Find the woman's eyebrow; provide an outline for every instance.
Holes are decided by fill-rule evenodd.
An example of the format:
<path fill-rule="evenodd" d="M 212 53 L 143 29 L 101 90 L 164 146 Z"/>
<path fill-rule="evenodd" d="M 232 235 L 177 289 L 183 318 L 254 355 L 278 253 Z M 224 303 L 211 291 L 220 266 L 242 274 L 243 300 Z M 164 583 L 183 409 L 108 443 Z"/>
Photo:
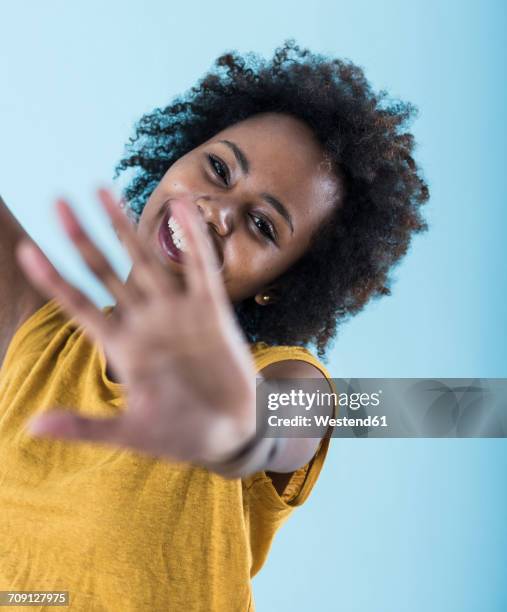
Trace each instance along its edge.
<path fill-rule="evenodd" d="M 286 207 L 277 198 L 270 194 L 262 192 L 261 197 L 277 211 L 287 222 L 291 230 L 291 233 L 294 233 L 294 229 L 292 219 L 292 217 Z M 242 149 L 234 142 L 225 139 L 218 142 L 229 147 L 232 151 L 244 175 L 248 175 L 250 167 L 248 159 Z"/>
<path fill-rule="evenodd" d="M 250 166 L 247 157 L 237 144 L 231 141 L 223 139 L 218 142 L 228 146 L 233 152 L 238 163 L 239 164 L 244 175 L 248 175 Z"/>

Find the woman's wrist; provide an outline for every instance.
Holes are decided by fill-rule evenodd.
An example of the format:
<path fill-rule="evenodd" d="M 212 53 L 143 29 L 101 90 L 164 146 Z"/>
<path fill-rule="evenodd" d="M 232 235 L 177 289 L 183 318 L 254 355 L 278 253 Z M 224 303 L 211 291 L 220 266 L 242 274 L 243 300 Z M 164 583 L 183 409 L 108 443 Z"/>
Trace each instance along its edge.
<path fill-rule="evenodd" d="M 226 477 L 235 478 L 240 478 L 262 470 L 266 469 L 273 460 L 279 454 L 282 440 L 275 438 L 269 438 L 265 437 L 267 429 L 267 419 L 264 426 L 260 429 L 255 427 L 254 432 L 249 434 L 245 441 L 237 448 L 219 458 L 208 459 L 203 459 L 200 463 L 203 467 Z"/>
<path fill-rule="evenodd" d="M 228 478 L 242 478 L 263 470 L 268 469 L 268 467 L 280 451 L 282 440 L 277 438 L 267 438 L 254 436 L 233 456 L 226 460 L 214 462 L 204 462 L 203 466 L 207 469 Z"/>
<path fill-rule="evenodd" d="M 257 420 L 256 405 L 254 409 L 246 409 L 245 414 L 251 415 L 241 423 L 230 427 L 229 433 L 225 435 L 225 429 L 221 428 L 221 441 L 218 445 L 222 452 L 232 439 L 242 439 L 243 441 L 230 452 L 213 453 L 199 462 L 204 467 L 227 478 L 242 478 L 257 472 L 268 469 L 274 460 L 278 458 L 284 445 L 285 439 L 265 437 L 269 428 L 267 415 Z M 213 435 L 216 449 L 217 436 Z M 255 400 L 252 400 L 251 404 L 255 404 Z"/>

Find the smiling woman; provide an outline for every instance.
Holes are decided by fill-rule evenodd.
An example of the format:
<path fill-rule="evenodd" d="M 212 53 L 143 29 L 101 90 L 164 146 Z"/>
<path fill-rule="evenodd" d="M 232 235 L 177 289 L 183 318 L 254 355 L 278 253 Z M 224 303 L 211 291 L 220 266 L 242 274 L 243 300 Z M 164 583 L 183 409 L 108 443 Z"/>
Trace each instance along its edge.
<path fill-rule="evenodd" d="M 269 439 L 256 430 L 255 381 L 260 376 L 269 387 L 278 379 L 311 379 L 316 389 L 329 393 L 330 373 L 307 348 L 313 342 L 322 356 L 342 319 L 360 309 L 371 296 L 388 294 L 388 270 L 407 250 L 412 233 L 426 228 L 418 208 L 429 196 L 411 155 L 414 140 L 404 129 L 412 107 L 372 92 L 359 67 L 302 51 L 289 40 L 269 64 L 228 54 L 217 59 L 218 72 L 211 72 L 183 98 L 142 118 L 117 172 L 133 167 L 138 171 L 125 193 L 127 216 L 108 190 L 97 194 L 133 263 L 124 283 L 87 233 L 66 200 L 56 205 L 62 226 L 87 265 L 115 300 L 102 310 L 62 277 L 1 204 L 4 267 L 0 273 L 2 346 L 7 348 L 0 375 L 0 536 L 1 548 L 0 582 L 15 590 L 66 587 L 75 610 L 254 610 L 250 580 L 264 564 L 277 529 L 310 495 L 327 455 L 332 427 L 320 438 Z"/>
<path fill-rule="evenodd" d="M 289 115 L 277 113 L 263 113 L 229 126 L 178 159 L 170 166 L 148 198 L 138 224 L 138 235 L 155 249 L 158 237 L 163 241 L 166 265 L 175 273 L 181 274 L 181 256 L 172 239 L 174 228 L 181 234 L 171 215 L 171 203 L 182 198 L 188 199 L 200 212 L 208 227 L 209 239 L 217 255 L 222 275 L 230 299 L 234 305 L 251 297 L 259 303 L 260 297 L 275 292 L 268 287 L 298 260 L 308 249 L 311 240 L 339 203 L 343 189 L 340 181 L 326 166 L 324 152 L 311 131 L 303 122 Z"/>
<path fill-rule="evenodd" d="M 142 118 L 116 173 L 134 168 L 138 172 L 126 190 L 129 209 L 138 218 L 159 181 L 174 176 L 174 190 L 192 189 L 196 175 L 186 175 L 185 156 L 201 152 L 197 197 L 209 196 L 210 208 L 235 199 L 243 202 L 242 213 L 249 205 L 265 218 L 253 221 L 267 232 L 269 224 L 273 232 L 284 230 L 280 252 L 269 260 L 265 275 L 277 280 L 269 286 L 269 308 L 263 308 L 257 293 L 241 294 L 234 303 L 236 316 L 249 341 L 273 344 L 315 344 L 321 358 L 336 334 L 337 326 L 362 309 L 369 300 L 390 294 L 390 271 L 407 251 L 413 234 L 428 229 L 419 209 L 429 198 L 427 187 L 412 156 L 415 140 L 406 127 L 416 111 L 410 103 L 390 99 L 385 91 L 374 92 L 360 68 L 350 62 L 316 54 L 288 40 L 268 62 L 254 54 L 224 54 L 216 60 L 216 69 L 204 76 L 198 84 L 165 108 L 159 108 Z M 286 213 L 297 214 L 300 224 L 289 244 L 287 228 L 280 228 L 284 209 Z M 267 244 L 275 253 L 276 236 Z M 203 184 L 205 178 L 210 184 L 211 194 Z"/>

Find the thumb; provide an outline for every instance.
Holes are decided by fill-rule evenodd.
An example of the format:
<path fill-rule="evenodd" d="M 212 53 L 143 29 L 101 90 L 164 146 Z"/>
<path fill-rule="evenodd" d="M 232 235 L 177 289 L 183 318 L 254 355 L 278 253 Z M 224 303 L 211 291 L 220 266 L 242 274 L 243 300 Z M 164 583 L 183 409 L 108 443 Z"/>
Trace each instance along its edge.
<path fill-rule="evenodd" d="M 38 415 L 30 420 L 27 425 L 27 431 L 31 434 L 38 436 L 47 436 L 57 438 L 72 439 L 89 441 L 118 442 L 121 435 L 122 427 L 122 418 L 118 417 L 103 419 L 93 419 L 74 414 L 70 412 L 61 410 L 51 410 L 53 411 Z"/>

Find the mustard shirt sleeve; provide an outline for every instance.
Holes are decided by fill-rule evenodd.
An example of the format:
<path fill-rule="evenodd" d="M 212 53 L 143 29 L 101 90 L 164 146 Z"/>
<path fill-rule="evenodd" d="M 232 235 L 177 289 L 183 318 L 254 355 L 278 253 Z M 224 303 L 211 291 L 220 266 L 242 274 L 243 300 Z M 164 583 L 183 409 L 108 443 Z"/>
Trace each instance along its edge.
<path fill-rule="evenodd" d="M 51 341 L 54 335 L 62 326 L 66 319 L 55 298 L 50 299 L 37 310 L 30 315 L 18 328 L 15 332 L 7 349 L 2 366 L 1 371 L 4 372 L 11 369 L 20 367 L 20 360 L 30 357 L 42 352 Z"/>
<path fill-rule="evenodd" d="M 328 452 L 332 428 L 330 428 L 321 440 L 314 456 L 309 462 L 294 472 L 282 495 L 279 495 L 266 471 L 262 471 L 243 479 L 244 485 L 251 494 L 263 497 L 273 510 L 288 511 L 303 504 L 308 498 L 318 478 Z M 282 346 L 269 346 L 262 343 L 255 347 L 254 354 L 257 372 L 274 363 L 285 360 L 299 360 L 307 362 L 318 368 L 324 375 L 329 382 L 332 392 L 336 391 L 329 372 L 311 352 L 302 347 Z M 337 417 L 338 408 L 335 404 L 334 418 Z"/>

